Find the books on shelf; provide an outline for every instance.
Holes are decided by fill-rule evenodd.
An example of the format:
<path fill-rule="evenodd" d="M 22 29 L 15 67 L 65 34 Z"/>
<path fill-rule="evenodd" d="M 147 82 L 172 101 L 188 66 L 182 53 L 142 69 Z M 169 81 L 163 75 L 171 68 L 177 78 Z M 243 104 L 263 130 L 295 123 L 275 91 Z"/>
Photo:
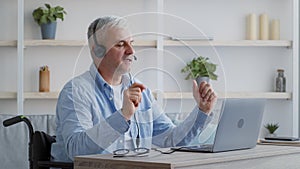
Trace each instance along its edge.
<path fill-rule="evenodd" d="M 299 147 L 298 146 L 300 147 L 300 141 L 298 140 L 294 141 L 290 141 L 276 140 L 272 140 L 260 139 L 258 142 L 258 144 L 265 145 L 272 145 L 287 146 L 295 146 Z"/>

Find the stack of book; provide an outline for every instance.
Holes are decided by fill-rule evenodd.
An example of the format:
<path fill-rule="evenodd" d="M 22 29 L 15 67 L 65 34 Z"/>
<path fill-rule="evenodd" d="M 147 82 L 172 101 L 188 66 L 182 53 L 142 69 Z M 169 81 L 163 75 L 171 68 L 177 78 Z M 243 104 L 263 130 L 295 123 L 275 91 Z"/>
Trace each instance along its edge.
<path fill-rule="evenodd" d="M 299 138 L 291 137 L 267 137 L 263 139 L 259 139 L 258 144 L 267 145 L 273 145 L 290 146 L 299 146 L 300 148 L 300 142 Z"/>

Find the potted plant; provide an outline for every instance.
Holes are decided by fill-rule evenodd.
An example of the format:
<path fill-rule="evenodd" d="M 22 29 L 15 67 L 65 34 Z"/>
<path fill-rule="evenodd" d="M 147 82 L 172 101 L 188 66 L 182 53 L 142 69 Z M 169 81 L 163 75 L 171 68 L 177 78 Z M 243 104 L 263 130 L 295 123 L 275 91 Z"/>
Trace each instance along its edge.
<path fill-rule="evenodd" d="M 275 131 L 279 128 L 279 124 L 278 123 L 274 124 L 273 123 L 269 123 L 264 126 L 268 131 L 269 133 L 269 137 L 273 137 L 276 136 Z"/>
<path fill-rule="evenodd" d="M 181 70 L 182 73 L 184 73 L 188 72 L 188 74 L 185 79 L 187 80 L 190 79 L 196 79 L 196 80 L 198 84 L 202 81 L 204 80 L 208 82 L 209 82 L 209 79 L 213 80 L 217 80 L 218 76 L 215 74 L 216 68 L 217 65 L 209 61 L 209 58 L 200 56 L 196 58 L 195 58 L 191 61 L 183 68 Z"/>
<path fill-rule="evenodd" d="M 45 4 L 45 7 L 47 8 L 41 7 L 40 7 L 34 10 L 32 14 L 34 19 L 41 27 L 42 39 L 55 39 L 56 27 L 57 23 L 57 19 L 61 19 L 63 22 L 64 18 L 64 15 L 67 14 L 63 7 L 59 6 L 53 7 L 50 6 L 50 4 Z"/>

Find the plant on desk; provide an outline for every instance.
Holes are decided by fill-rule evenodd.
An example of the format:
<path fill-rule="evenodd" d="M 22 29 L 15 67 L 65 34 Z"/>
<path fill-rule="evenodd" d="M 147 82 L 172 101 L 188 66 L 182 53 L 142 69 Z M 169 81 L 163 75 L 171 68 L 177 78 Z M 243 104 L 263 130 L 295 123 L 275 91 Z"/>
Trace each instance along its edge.
<path fill-rule="evenodd" d="M 270 138 L 271 137 L 272 137 L 276 136 L 275 131 L 279 128 L 279 124 L 277 123 L 272 124 L 274 123 L 269 123 L 264 126 L 267 130 L 268 130 Z"/>

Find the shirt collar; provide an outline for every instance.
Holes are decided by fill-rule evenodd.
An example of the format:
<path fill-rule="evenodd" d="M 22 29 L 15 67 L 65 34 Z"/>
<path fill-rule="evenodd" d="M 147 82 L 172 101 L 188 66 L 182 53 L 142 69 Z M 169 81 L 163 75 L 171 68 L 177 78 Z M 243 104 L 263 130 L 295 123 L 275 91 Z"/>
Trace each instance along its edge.
<path fill-rule="evenodd" d="M 109 86 L 109 84 L 104 80 L 102 76 L 98 71 L 98 70 L 94 63 L 92 63 L 90 67 L 90 72 L 92 77 L 95 81 L 97 85 L 105 87 L 103 86 Z M 122 76 L 122 84 L 123 88 L 126 87 L 130 86 L 133 80 L 129 74 L 130 73 L 127 73 Z"/>

